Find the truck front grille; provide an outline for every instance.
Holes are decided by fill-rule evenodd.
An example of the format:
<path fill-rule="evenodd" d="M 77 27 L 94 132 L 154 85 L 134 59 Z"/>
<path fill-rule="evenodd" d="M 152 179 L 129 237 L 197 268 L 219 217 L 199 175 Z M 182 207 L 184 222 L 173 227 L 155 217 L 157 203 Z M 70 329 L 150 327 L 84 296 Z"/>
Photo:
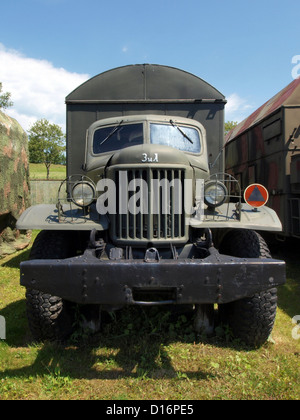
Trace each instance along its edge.
<path fill-rule="evenodd" d="M 185 169 L 161 169 L 145 168 L 137 169 L 116 170 L 114 173 L 117 200 L 116 205 L 116 215 L 110 215 L 111 221 L 112 237 L 115 242 L 119 243 L 123 242 L 146 243 L 153 242 L 168 243 L 173 242 L 177 243 L 186 241 L 187 233 L 187 228 L 185 223 L 184 200 L 184 189 Z"/>

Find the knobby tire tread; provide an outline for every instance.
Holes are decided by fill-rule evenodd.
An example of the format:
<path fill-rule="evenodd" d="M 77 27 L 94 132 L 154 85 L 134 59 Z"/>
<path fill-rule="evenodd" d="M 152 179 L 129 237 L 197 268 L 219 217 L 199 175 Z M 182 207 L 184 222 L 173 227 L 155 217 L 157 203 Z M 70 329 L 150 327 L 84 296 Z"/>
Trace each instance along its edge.
<path fill-rule="evenodd" d="M 277 289 L 273 288 L 268 290 L 257 293 L 253 296 L 220 306 L 219 310 L 222 323 L 228 323 L 236 337 L 240 338 L 243 342 L 252 347 L 259 347 L 266 342 L 272 331 L 275 321 L 277 306 Z M 225 238 L 220 250 L 222 253 L 242 258 L 272 258 L 268 247 L 261 235 L 254 231 L 246 230 L 237 230 L 229 233 Z"/>
<path fill-rule="evenodd" d="M 64 340 L 72 331 L 72 326 L 74 321 L 72 315 L 71 304 L 58 297 L 32 289 L 26 289 L 26 307 L 29 326 L 34 339 L 38 341 L 51 340 Z M 38 235 L 32 247 L 30 255 L 30 259 L 55 259 L 66 258 L 72 254 L 70 247 L 71 241 L 69 235 L 64 232 L 42 231 Z"/>

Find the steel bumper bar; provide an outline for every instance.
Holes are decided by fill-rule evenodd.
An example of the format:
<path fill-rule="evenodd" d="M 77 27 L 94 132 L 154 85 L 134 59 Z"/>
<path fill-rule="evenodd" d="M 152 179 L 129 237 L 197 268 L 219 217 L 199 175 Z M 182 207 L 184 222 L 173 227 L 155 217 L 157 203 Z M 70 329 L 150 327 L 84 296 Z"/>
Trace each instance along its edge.
<path fill-rule="evenodd" d="M 285 283 L 285 262 L 277 260 L 269 259 L 236 258 L 219 254 L 215 249 L 211 247 L 209 256 L 204 259 L 165 259 L 150 261 L 134 259 L 104 260 L 97 258 L 92 250 L 87 250 L 84 255 L 63 260 L 33 260 L 21 263 L 21 285 L 31 289 L 35 289 L 74 302 L 84 304 L 97 304 L 117 306 L 131 304 L 160 304 L 173 303 L 180 304 L 225 303 L 252 296 L 256 293 L 281 285 Z M 141 299 L 140 297 L 149 294 L 153 296 L 160 295 L 169 296 L 165 299 Z"/>

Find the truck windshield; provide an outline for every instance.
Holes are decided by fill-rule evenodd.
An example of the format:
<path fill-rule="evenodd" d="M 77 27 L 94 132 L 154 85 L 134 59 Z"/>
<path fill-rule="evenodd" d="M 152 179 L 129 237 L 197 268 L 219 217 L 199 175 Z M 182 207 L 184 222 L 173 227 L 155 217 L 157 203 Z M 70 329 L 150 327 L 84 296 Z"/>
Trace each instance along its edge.
<path fill-rule="evenodd" d="M 158 144 L 170 146 L 179 150 L 192 153 L 200 153 L 201 149 L 201 145 L 200 141 L 199 132 L 194 128 L 185 126 L 181 126 L 174 123 L 169 125 L 170 124 L 166 124 L 150 123 L 150 140 L 152 144 Z"/>
<path fill-rule="evenodd" d="M 134 124 L 130 124 L 122 125 L 122 122 L 114 126 L 102 127 L 96 130 L 95 129 L 93 140 L 93 154 L 99 154 L 117 150 L 132 146 L 143 144 L 143 123 Z"/>

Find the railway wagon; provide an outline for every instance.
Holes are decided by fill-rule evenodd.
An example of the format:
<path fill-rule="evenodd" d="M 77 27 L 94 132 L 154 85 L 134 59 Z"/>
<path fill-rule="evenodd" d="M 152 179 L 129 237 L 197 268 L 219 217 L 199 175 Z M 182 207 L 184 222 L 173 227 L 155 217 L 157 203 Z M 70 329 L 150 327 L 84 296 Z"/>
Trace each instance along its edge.
<path fill-rule="evenodd" d="M 238 179 L 243 191 L 249 184 L 259 183 L 265 186 L 269 192 L 269 199 L 268 206 L 276 211 L 283 225 L 282 237 L 293 237 L 300 238 L 300 78 L 293 81 L 228 133 L 225 139 L 225 161 L 226 171 Z"/>

